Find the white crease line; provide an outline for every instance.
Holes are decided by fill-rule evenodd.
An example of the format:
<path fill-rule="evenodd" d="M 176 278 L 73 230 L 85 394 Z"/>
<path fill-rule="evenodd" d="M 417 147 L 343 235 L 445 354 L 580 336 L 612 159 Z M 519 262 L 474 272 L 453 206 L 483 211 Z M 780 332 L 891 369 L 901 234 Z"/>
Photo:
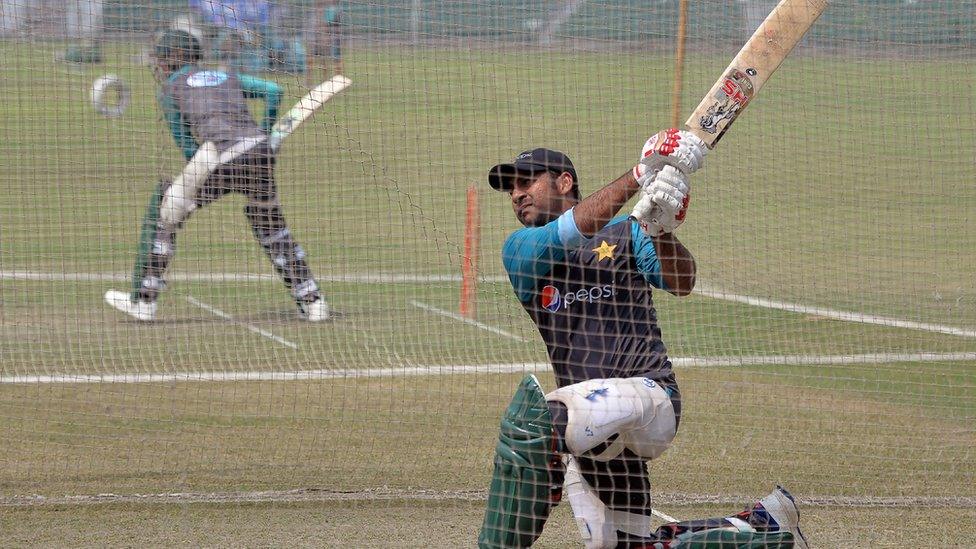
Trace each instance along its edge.
<path fill-rule="evenodd" d="M 652 508 L 651 513 L 666 522 L 679 522 L 679 520 L 657 509 Z"/>
<path fill-rule="evenodd" d="M 944 325 L 918 322 L 880 316 L 807 306 L 776 300 L 733 294 L 722 291 L 702 289 L 694 291 L 698 295 L 765 308 L 773 309 L 796 313 L 808 314 L 850 322 L 933 332 L 971 338 L 976 338 L 976 330 L 959 328 Z"/>
<path fill-rule="evenodd" d="M 381 284 L 402 283 L 461 282 L 461 275 L 449 274 L 414 274 L 376 273 L 378 274 L 348 275 L 332 275 L 316 276 L 318 282 L 372 283 Z M 131 280 L 131 275 L 120 273 L 51 273 L 18 270 L 0 271 L 0 280 L 48 281 L 61 282 L 126 282 Z M 197 282 L 259 282 L 280 280 L 276 275 L 253 273 L 169 273 L 166 279 L 170 281 Z M 478 279 L 484 282 L 499 282 L 506 281 L 507 277 L 497 276 L 489 276 Z"/>
<path fill-rule="evenodd" d="M 976 361 L 976 352 L 934 353 L 928 351 L 918 353 L 877 353 L 842 355 L 761 355 L 723 358 L 707 357 L 684 357 L 671 359 L 674 367 L 721 367 L 770 365 L 774 366 L 807 365 L 811 366 L 820 365 L 826 366 L 864 364 L 886 364 L 902 362 L 943 362 Z"/>
<path fill-rule="evenodd" d="M 526 342 L 525 339 L 517 335 L 485 324 L 465 317 L 459 314 L 447 311 L 413 300 L 408 303 L 414 306 L 433 313 L 453 319 L 478 328 L 522 342 Z"/>
<path fill-rule="evenodd" d="M 513 373 L 530 372 L 541 373 L 547 371 L 550 367 L 548 363 L 528 363 L 522 364 L 451 365 L 443 366 L 408 366 L 395 368 L 314 370 L 282 372 L 267 371 L 263 372 L 251 371 L 120 374 L 90 374 L 16 375 L 0 376 L 0 384 L 51 383 L 141 383 L 254 381 L 297 381 L 366 378 L 391 378 L 417 376 L 461 375 L 479 373 Z"/>
<path fill-rule="evenodd" d="M 483 501 L 488 497 L 485 490 L 452 490 L 448 491 L 420 490 L 400 490 L 384 487 L 349 491 L 309 488 L 281 490 L 226 492 L 192 492 L 136 493 L 122 494 L 108 493 L 47 496 L 39 494 L 0 496 L 0 506 L 19 507 L 54 505 L 63 506 L 81 506 L 124 503 L 129 504 L 243 503 L 332 502 L 401 500 L 424 501 Z M 970 509 L 976 506 L 976 498 L 964 496 L 866 496 L 804 496 L 800 502 L 805 507 L 831 507 L 936 508 Z M 709 504 L 739 506 L 755 503 L 754 498 L 747 496 L 676 493 L 654 493 L 654 500 L 667 505 L 684 506 Z"/>
<path fill-rule="evenodd" d="M 236 320 L 228 314 L 214 307 L 200 301 L 190 296 L 186 296 L 186 300 L 190 303 L 211 313 L 221 318 L 245 327 L 250 331 L 272 340 L 293 349 L 298 349 L 298 345 L 267 331 L 250 324 Z"/>
<path fill-rule="evenodd" d="M 874 315 L 807 306 L 777 300 L 741 295 L 718 290 L 701 288 L 694 291 L 696 295 L 763 308 L 778 310 L 800 314 L 809 314 L 842 321 L 932 332 L 976 339 L 976 330 L 931 323 L 926 323 Z M 330 275 L 317 277 L 318 282 L 387 284 L 394 283 L 418 284 L 440 282 L 448 283 L 461 281 L 461 276 L 452 274 L 422 275 L 384 273 L 362 275 Z M 109 273 L 48 273 L 18 270 L 0 271 L 0 280 L 54 281 L 123 282 L 130 280 L 130 275 Z M 276 280 L 275 275 L 240 273 L 174 273 L 166 277 L 172 281 L 201 282 L 255 282 Z M 503 276 L 485 276 L 478 280 L 487 283 L 505 282 L 507 278 Z"/>
<path fill-rule="evenodd" d="M 137 383 L 208 382 L 263 381 L 305 381 L 362 378 L 393 378 L 418 376 L 465 375 L 470 374 L 545 373 L 550 371 L 550 364 L 543 363 L 500 363 L 486 364 L 410 366 L 369 369 L 327 369 L 296 371 L 226 371 L 167 373 L 12 375 L 0 375 L 0 385 L 9 384 Z M 879 354 L 816 356 L 792 355 L 768 356 L 749 356 L 725 358 L 686 357 L 672 360 L 674 367 L 724 367 L 774 365 L 829 365 L 878 364 L 902 362 L 935 362 L 976 361 L 976 353 L 906 353 L 902 354 Z"/>

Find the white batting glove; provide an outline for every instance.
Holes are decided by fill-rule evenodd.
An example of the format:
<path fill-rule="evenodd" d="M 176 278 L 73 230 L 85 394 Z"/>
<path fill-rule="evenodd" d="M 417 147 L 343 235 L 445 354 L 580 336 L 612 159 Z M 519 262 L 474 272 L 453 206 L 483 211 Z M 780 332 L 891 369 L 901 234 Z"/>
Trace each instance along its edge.
<path fill-rule="evenodd" d="M 694 173 L 703 165 L 703 161 L 708 149 L 704 142 L 691 132 L 671 128 L 657 133 L 646 141 L 642 149 L 641 158 L 633 170 L 634 177 L 638 179 L 645 174 L 658 172 L 665 166 L 669 165 L 677 168 L 686 174 Z"/>
<path fill-rule="evenodd" d="M 653 237 L 672 232 L 684 222 L 690 199 L 690 186 L 687 175 L 673 166 L 666 165 L 656 174 L 646 173 L 638 179 L 642 189 L 641 195 L 630 216 L 637 220 L 642 230 L 648 235 Z"/>

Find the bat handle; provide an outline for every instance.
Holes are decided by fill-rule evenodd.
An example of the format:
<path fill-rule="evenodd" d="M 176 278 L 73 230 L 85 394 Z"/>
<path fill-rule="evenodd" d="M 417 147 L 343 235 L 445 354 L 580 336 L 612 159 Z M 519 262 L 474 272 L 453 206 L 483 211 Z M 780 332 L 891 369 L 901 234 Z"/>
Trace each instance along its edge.
<path fill-rule="evenodd" d="M 272 152 L 277 152 L 278 149 L 283 141 L 282 136 L 276 132 L 272 132 L 267 141 L 267 145 Z"/>

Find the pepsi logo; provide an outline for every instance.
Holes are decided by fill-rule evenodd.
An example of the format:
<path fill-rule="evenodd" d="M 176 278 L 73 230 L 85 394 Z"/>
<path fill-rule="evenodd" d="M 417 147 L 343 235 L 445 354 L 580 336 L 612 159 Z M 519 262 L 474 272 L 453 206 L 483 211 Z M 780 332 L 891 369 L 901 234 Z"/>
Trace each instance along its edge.
<path fill-rule="evenodd" d="M 551 285 L 547 285 L 542 288 L 540 299 L 542 307 L 551 312 L 556 312 L 562 309 L 568 309 L 576 302 L 594 303 L 613 296 L 617 294 L 616 288 L 610 285 L 583 287 L 575 291 L 571 291 L 563 295 L 558 288 Z"/>
<path fill-rule="evenodd" d="M 561 295 L 558 289 L 551 285 L 547 285 L 542 288 L 541 297 L 541 304 L 543 308 L 551 312 L 555 312 L 558 311 L 562 303 Z"/>

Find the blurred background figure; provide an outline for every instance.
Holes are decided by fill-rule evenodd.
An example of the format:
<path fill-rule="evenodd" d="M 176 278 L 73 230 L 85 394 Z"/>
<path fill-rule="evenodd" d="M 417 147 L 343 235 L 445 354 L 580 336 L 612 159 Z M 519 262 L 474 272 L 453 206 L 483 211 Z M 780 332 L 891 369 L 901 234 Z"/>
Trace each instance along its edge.
<path fill-rule="evenodd" d="M 153 73 L 159 85 L 158 101 L 175 142 L 188 162 L 176 179 L 161 181 L 149 202 L 143 223 L 130 291 L 108 290 L 104 299 L 110 306 L 140 321 L 155 321 L 158 297 L 166 286 L 165 274 L 176 252 L 177 236 L 192 213 L 232 193 L 244 195 L 246 201 L 244 212 L 254 234 L 296 303 L 301 318 L 313 322 L 328 320 L 330 312 L 308 265 L 305 252 L 292 235 L 284 216 L 274 175 L 275 151 L 267 142 L 268 133 L 278 116 L 278 109 L 283 92 L 277 83 L 248 75 L 205 69 L 202 65 L 202 46 L 193 35 L 184 31 L 168 29 L 160 34 L 153 47 Z M 265 102 L 264 114 L 256 122 L 249 111 L 246 99 L 259 99 Z"/>
<path fill-rule="evenodd" d="M 218 63 L 222 69 L 237 72 L 262 72 L 268 69 L 268 38 L 271 7 L 267 0 L 189 0 L 190 6 L 211 28 L 209 34 L 211 38 L 209 56 Z"/>
<path fill-rule="evenodd" d="M 306 60 L 307 56 L 303 30 L 304 26 L 302 16 L 305 9 L 295 9 L 294 3 L 280 2 L 270 2 L 269 21 L 266 39 L 269 69 L 274 71 L 295 74 L 303 74 L 307 72 Z"/>
<path fill-rule="evenodd" d="M 300 74 L 306 72 L 306 52 L 300 31 L 301 25 L 293 18 L 290 8 L 283 3 L 264 0 L 189 0 L 193 15 L 203 19 L 207 25 L 206 40 L 209 44 L 206 55 L 226 70 L 254 73 L 272 71 Z M 182 30 L 177 25 L 172 28 Z"/>
<path fill-rule="evenodd" d="M 69 0 L 64 2 L 65 16 L 65 35 L 69 40 L 69 44 L 63 54 L 63 60 L 74 63 L 100 63 L 102 59 L 102 49 L 99 37 L 101 35 L 103 6 L 102 0 Z M 49 9 L 54 10 L 54 6 L 45 6 Z"/>
<path fill-rule="evenodd" d="M 13 36 L 23 32 L 26 27 L 26 23 L 28 11 L 28 6 L 26 0 L 0 0 L 0 36 Z"/>
<path fill-rule="evenodd" d="M 343 74 L 343 65 L 341 56 L 342 36 L 342 13 L 340 4 L 338 0 L 320 0 L 316 2 L 310 22 L 308 41 L 309 45 L 309 59 L 306 80 L 307 85 L 311 86 L 319 82 L 324 81 L 336 74 Z"/>

